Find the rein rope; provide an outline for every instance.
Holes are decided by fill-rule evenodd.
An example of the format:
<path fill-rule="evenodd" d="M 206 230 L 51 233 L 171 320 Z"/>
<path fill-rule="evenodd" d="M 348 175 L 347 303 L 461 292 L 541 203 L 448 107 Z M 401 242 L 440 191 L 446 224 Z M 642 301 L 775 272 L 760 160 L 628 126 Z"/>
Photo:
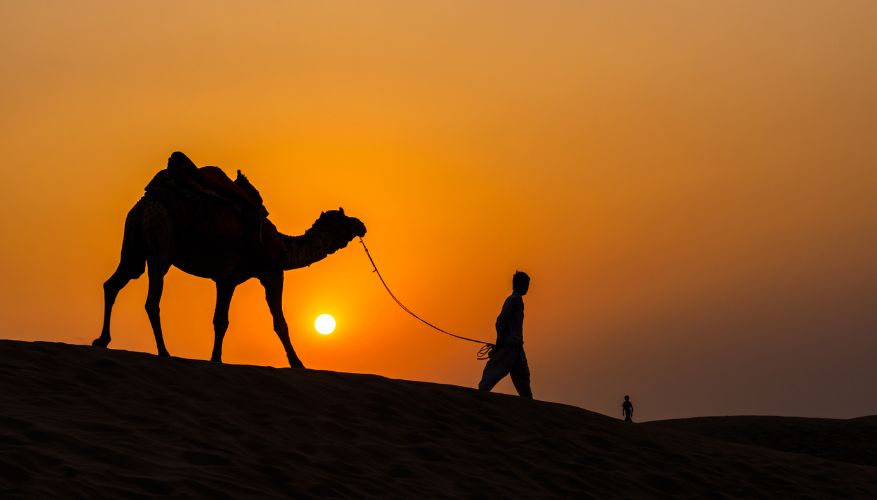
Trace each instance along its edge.
<path fill-rule="evenodd" d="M 373 268 L 373 272 L 375 272 L 380 280 L 383 286 L 392 299 L 398 304 L 401 309 L 421 322 L 433 329 L 441 333 L 463 340 L 479 344 L 483 344 L 476 356 L 478 360 L 485 360 L 490 357 L 495 346 L 487 342 L 462 336 L 452 333 L 437 326 L 422 318 L 403 304 L 395 295 L 391 290 L 377 267 L 377 266 L 361 236 L 359 240 Z"/>

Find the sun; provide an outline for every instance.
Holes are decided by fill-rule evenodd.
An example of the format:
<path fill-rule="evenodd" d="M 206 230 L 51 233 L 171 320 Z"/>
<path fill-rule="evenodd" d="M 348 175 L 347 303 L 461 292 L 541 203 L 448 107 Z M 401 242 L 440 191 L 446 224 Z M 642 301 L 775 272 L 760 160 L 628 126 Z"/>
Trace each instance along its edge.
<path fill-rule="evenodd" d="M 327 335 L 332 333 L 336 327 L 336 321 L 332 315 L 328 314 L 321 314 L 315 319 L 314 326 L 317 332 L 323 335 Z"/>

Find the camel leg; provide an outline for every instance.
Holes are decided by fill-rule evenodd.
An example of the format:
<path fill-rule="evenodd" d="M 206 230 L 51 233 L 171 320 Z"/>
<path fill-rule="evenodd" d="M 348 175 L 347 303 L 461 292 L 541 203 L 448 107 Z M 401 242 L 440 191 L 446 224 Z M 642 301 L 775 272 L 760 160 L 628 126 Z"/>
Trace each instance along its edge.
<path fill-rule="evenodd" d="M 115 301 L 119 293 L 127 284 L 132 279 L 139 277 L 139 274 L 132 273 L 121 265 L 114 273 L 103 285 L 104 291 L 104 310 L 103 323 L 100 337 L 93 341 L 92 345 L 96 347 L 107 347 L 111 340 L 110 329 L 111 312 Z"/>
<path fill-rule="evenodd" d="M 229 325 L 228 316 L 231 300 L 236 286 L 222 282 L 217 282 L 216 285 L 217 294 L 216 303 L 213 321 L 215 336 L 215 341 L 211 358 L 211 361 L 221 363 L 223 339 Z"/>
<path fill-rule="evenodd" d="M 160 319 L 160 301 L 163 289 L 163 282 L 165 274 L 169 271 L 169 266 L 165 265 L 154 265 L 150 262 L 148 272 L 149 284 L 147 298 L 145 308 L 156 340 L 158 355 L 164 357 L 168 357 L 169 355 L 164 343 Z"/>
<path fill-rule="evenodd" d="M 103 323 L 100 337 L 94 340 L 92 345 L 96 347 L 105 347 L 111 342 L 110 328 L 111 312 L 118 294 L 127 284 L 130 280 L 139 278 L 145 270 L 146 259 L 143 250 L 142 239 L 139 235 L 141 210 L 139 202 L 129 213 L 126 219 L 122 244 L 121 257 L 118 267 L 111 277 L 104 284 L 104 310 Z"/>
<path fill-rule="evenodd" d="M 282 271 L 277 274 L 264 278 L 259 279 L 265 289 L 267 303 L 273 318 L 273 322 L 274 330 L 281 342 L 285 351 L 291 368 L 305 368 L 293 349 L 289 336 L 288 327 L 283 314 L 282 307 L 283 279 Z"/>

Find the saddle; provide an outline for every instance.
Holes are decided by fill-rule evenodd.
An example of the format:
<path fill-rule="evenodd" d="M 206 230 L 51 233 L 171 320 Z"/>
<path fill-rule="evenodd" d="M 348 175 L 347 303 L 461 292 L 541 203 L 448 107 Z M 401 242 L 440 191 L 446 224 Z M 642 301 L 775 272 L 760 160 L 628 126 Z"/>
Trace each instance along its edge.
<path fill-rule="evenodd" d="M 202 197 L 231 205 L 246 215 L 254 215 L 261 219 L 268 217 L 268 212 L 258 191 L 238 169 L 237 176 L 233 182 L 221 168 L 214 166 L 198 167 L 181 152 L 174 152 L 169 159 L 167 168 L 157 173 L 145 188 L 146 194 L 162 198 L 171 193 L 179 194 L 189 197 Z"/>
<path fill-rule="evenodd" d="M 201 188 L 221 199 L 226 200 L 246 211 L 253 211 L 262 217 L 267 217 L 268 212 L 263 203 L 263 199 L 258 191 L 240 170 L 237 170 L 237 176 L 233 182 L 221 168 L 213 166 L 198 168 L 196 178 Z"/>

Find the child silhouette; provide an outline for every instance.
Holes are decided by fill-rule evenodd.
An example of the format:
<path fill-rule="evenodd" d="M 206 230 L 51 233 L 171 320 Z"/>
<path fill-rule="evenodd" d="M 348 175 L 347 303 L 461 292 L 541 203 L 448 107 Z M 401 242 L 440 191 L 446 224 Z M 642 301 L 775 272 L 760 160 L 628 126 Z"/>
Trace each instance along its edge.
<path fill-rule="evenodd" d="M 624 398 L 625 401 L 622 405 L 622 409 L 624 417 L 624 422 L 633 422 L 632 418 L 633 412 L 633 404 L 631 403 L 629 395 L 625 395 Z"/>

